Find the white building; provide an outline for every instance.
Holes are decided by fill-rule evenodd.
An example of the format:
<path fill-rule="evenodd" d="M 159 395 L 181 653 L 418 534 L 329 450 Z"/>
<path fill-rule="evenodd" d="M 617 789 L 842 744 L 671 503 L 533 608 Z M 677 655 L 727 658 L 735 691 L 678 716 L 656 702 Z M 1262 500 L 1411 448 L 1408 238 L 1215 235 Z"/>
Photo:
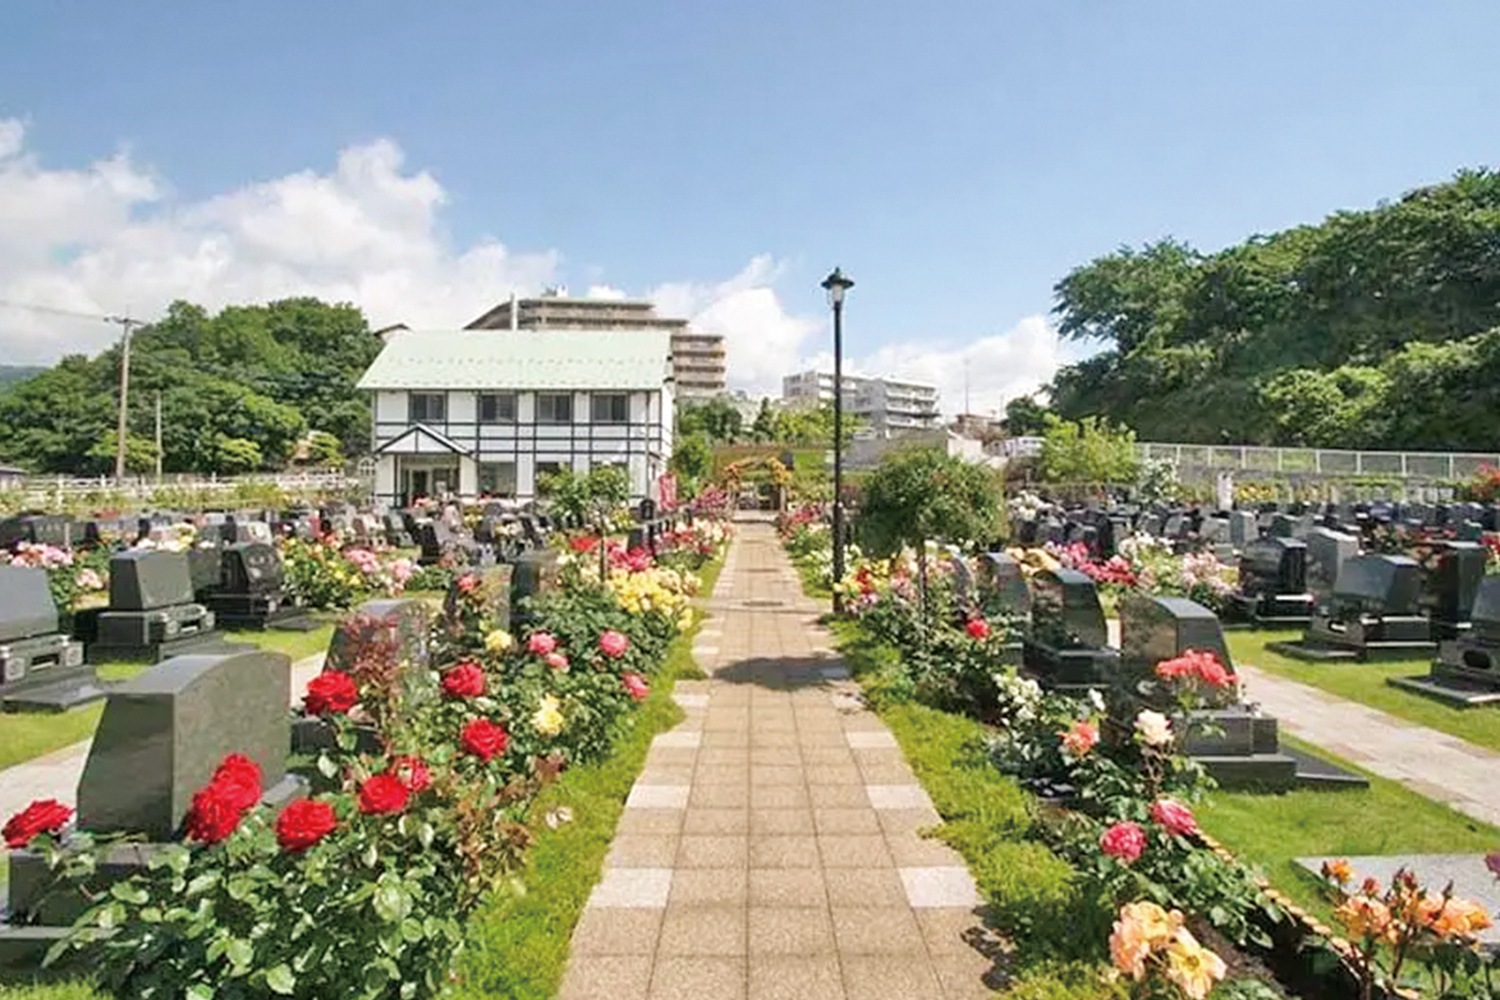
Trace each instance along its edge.
<path fill-rule="evenodd" d="M 938 391 L 935 386 L 911 381 L 845 374 L 842 378 L 842 393 L 845 412 L 867 420 L 875 437 L 888 437 L 937 427 L 939 423 Z M 783 377 L 783 397 L 789 404 L 813 406 L 834 400 L 834 375 L 827 372 L 808 371 Z"/>
<path fill-rule="evenodd" d="M 374 396 L 375 493 L 380 501 L 402 506 L 419 496 L 460 495 L 535 498 L 539 475 L 564 469 L 586 471 L 598 465 L 619 465 L 627 471 L 632 499 L 658 498 L 658 477 L 665 471 L 673 440 L 673 380 L 669 330 L 595 331 L 553 329 L 545 333 L 511 330 L 395 331 L 358 384 Z"/>

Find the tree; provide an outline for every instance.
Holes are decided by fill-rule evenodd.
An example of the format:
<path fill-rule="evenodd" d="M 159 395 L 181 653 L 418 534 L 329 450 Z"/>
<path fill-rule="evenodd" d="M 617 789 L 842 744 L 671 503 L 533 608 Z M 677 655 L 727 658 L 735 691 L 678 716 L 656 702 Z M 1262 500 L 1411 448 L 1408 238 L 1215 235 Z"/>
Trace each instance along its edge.
<path fill-rule="evenodd" d="M 713 440 L 731 444 L 741 433 L 743 417 L 739 410 L 726 399 L 716 397 L 705 401 L 685 401 L 681 406 L 678 419 L 678 431 L 686 436 L 703 433 Z"/>
<path fill-rule="evenodd" d="M 125 470 L 127 474 L 144 474 L 154 472 L 157 454 L 154 441 L 133 434 L 126 437 Z M 117 445 L 119 439 L 117 431 L 110 430 L 86 453 L 90 466 L 90 471 L 99 475 L 112 474 L 116 464 L 118 452 Z"/>
<path fill-rule="evenodd" d="M 923 604 L 925 609 L 927 580 L 926 542 L 935 539 L 961 545 L 991 538 L 1000 518 L 1000 489 L 989 469 L 962 461 L 936 448 L 918 447 L 897 450 L 887 454 L 865 482 L 856 527 L 863 548 L 875 557 L 889 558 L 908 546 L 916 550 Z"/>
<path fill-rule="evenodd" d="M 750 432 L 754 441 L 761 443 L 774 441 L 776 432 L 776 415 L 772 409 L 769 397 L 763 397 Z"/>
<path fill-rule="evenodd" d="M 1093 417 L 1074 422 L 1051 416 L 1043 439 L 1040 461 L 1043 476 L 1051 482 L 1087 484 L 1122 484 L 1135 482 L 1139 469 L 1139 454 L 1134 433 L 1130 429 L 1111 425 L 1108 421 Z"/>
<path fill-rule="evenodd" d="M 322 468 L 331 468 L 341 465 L 343 460 L 342 443 L 336 435 L 323 431 L 314 431 L 307 437 L 307 459 L 309 463 Z"/>
<path fill-rule="evenodd" d="M 705 434 L 695 434 L 678 440 L 669 464 L 672 472 L 678 477 L 685 489 L 685 495 L 695 495 L 701 485 L 712 472 L 713 462 L 713 451 Z"/>
<path fill-rule="evenodd" d="M 1018 396 L 1008 402 L 1005 409 L 1005 429 L 1007 434 L 1012 437 L 1033 436 L 1042 434 L 1046 428 L 1047 408 L 1031 396 Z"/>

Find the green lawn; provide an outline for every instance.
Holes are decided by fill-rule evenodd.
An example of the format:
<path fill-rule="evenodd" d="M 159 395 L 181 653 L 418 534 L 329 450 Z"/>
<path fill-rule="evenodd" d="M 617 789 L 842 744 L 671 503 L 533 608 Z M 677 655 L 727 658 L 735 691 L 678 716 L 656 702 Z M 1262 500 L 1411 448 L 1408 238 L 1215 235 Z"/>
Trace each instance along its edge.
<path fill-rule="evenodd" d="M 1299 661 L 1265 650 L 1265 643 L 1298 639 L 1300 632 L 1226 632 L 1231 654 L 1237 664 L 1246 664 L 1276 675 L 1300 682 L 1430 728 L 1438 730 L 1490 749 L 1500 751 L 1500 706 L 1458 709 L 1387 684 L 1386 677 L 1426 674 L 1430 665 L 1427 659 L 1365 664 L 1352 662 L 1320 663 Z"/>
<path fill-rule="evenodd" d="M 226 631 L 223 637 L 228 641 L 254 644 L 261 649 L 285 653 L 295 662 L 326 651 L 334 628 L 334 623 L 330 620 L 316 629 L 307 632 L 267 630 L 263 631 Z M 319 615 L 314 617 L 322 618 L 327 616 Z"/>
<path fill-rule="evenodd" d="M 1202 827 L 1246 863 L 1259 867 L 1276 887 L 1325 920 L 1332 915 L 1316 883 L 1292 859 L 1307 856 L 1485 852 L 1500 848 L 1500 831 L 1389 781 L 1362 771 L 1371 782 L 1368 790 L 1296 790 L 1280 795 L 1216 791 L 1196 811 Z M 1354 770 L 1360 770 L 1315 747 L 1283 736 L 1284 743 L 1314 753 Z"/>

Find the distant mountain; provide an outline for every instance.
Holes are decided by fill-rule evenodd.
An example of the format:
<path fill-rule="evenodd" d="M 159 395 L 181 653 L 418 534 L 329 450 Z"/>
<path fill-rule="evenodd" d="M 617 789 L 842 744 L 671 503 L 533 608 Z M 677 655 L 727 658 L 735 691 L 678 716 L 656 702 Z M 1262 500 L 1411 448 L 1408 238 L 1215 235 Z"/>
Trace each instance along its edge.
<path fill-rule="evenodd" d="M 0 393 L 5 392 L 10 386 L 47 370 L 47 366 L 0 365 Z"/>

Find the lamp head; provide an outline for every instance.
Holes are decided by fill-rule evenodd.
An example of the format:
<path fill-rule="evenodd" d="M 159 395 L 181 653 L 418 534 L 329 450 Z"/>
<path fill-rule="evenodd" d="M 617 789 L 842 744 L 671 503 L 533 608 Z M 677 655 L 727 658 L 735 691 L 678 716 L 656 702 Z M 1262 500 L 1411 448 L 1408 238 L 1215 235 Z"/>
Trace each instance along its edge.
<path fill-rule="evenodd" d="M 854 281 L 843 274 L 837 266 L 824 280 L 821 285 L 827 292 L 830 305 L 837 307 L 842 304 L 846 291 L 854 285 Z"/>

